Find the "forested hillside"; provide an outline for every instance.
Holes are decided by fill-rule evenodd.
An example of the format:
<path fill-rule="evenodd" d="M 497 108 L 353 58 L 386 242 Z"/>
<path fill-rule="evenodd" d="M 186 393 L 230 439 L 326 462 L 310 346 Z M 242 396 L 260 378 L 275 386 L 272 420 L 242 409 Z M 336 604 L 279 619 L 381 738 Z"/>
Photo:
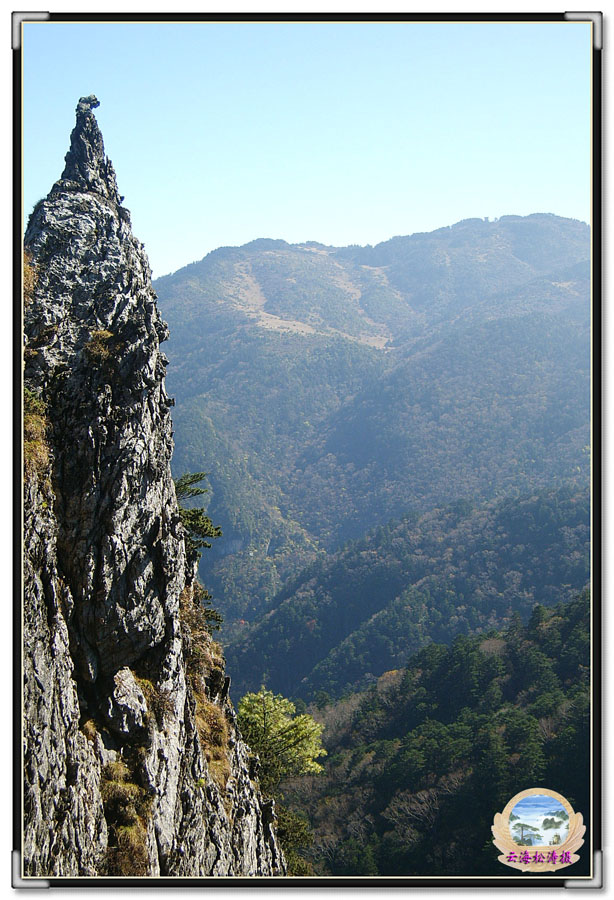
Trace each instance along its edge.
<path fill-rule="evenodd" d="M 537 602 L 547 607 L 577 595 L 589 580 L 589 507 L 586 492 L 564 488 L 537 493 L 518 500 L 497 501 L 474 509 L 464 501 L 373 530 L 364 538 L 310 566 L 277 595 L 270 610 L 248 634 L 228 647 L 227 656 L 238 679 L 237 690 L 256 690 L 263 681 L 273 690 L 309 700 L 321 690 L 338 697 L 346 691 L 365 686 L 384 671 L 405 664 L 411 653 L 432 641 L 449 643 L 456 635 L 488 630 L 518 614 L 526 620 Z"/>
<path fill-rule="evenodd" d="M 503 875 L 490 830 L 495 812 L 500 812 L 511 797 L 528 786 L 542 785 L 561 793 L 585 816 L 590 808 L 590 605 L 588 591 L 549 610 L 537 605 L 525 627 L 516 616 L 506 630 L 456 638 L 449 647 L 433 643 L 411 657 L 406 669 L 387 672 L 370 691 L 313 712 L 325 725 L 325 775 L 304 778 L 284 785 L 285 800 L 304 813 L 314 831 L 313 843 L 302 851 L 318 874 L 412 875 Z M 588 871 L 589 859 L 585 852 L 569 873 L 577 875 Z"/>
<path fill-rule="evenodd" d="M 224 641 L 240 640 L 246 628 L 279 604 L 289 582 L 311 565 L 377 526 L 467 499 L 476 507 L 499 497 L 519 497 L 562 484 L 587 491 L 589 466 L 589 233 L 584 223 L 548 215 L 506 216 L 494 222 L 472 219 L 435 232 L 395 238 L 375 247 L 330 248 L 316 243 L 289 245 L 283 241 L 258 240 L 239 248 L 223 248 L 155 283 L 162 311 L 170 326 L 168 383 L 176 398 L 174 473 L 206 470 L 209 474 L 208 513 L 224 532 L 200 571 L 225 617 Z"/>

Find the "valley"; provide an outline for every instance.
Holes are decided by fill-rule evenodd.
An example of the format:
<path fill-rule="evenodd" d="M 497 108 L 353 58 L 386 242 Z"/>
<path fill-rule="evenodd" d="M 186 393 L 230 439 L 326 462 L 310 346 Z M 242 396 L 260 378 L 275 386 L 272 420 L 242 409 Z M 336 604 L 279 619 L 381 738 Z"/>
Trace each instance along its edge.
<path fill-rule="evenodd" d="M 467 220 L 434 232 L 395 238 L 378 246 L 338 248 L 261 239 L 239 248 L 223 248 L 155 283 L 162 312 L 170 325 L 168 386 L 176 400 L 174 472 L 207 471 L 206 510 L 224 534 L 202 560 L 200 572 L 225 620 L 222 639 L 242 690 L 256 690 L 264 680 L 306 700 L 318 689 L 337 693 L 373 680 L 423 642 L 507 622 L 514 611 L 528 616 L 533 602 L 556 602 L 558 569 L 547 591 L 534 580 L 524 592 L 505 591 L 488 605 L 473 585 L 449 585 L 447 605 L 468 608 L 447 630 L 419 626 L 415 609 L 402 598 L 414 591 L 422 608 L 422 582 L 407 569 L 410 522 L 438 521 L 439 540 L 463 548 L 467 536 L 449 527 L 450 509 L 468 509 L 466 523 L 483 521 L 482 542 L 493 544 L 489 534 L 506 503 L 526 512 L 532 504 L 554 504 L 558 529 L 543 532 L 556 554 L 563 530 L 584 536 L 558 560 L 565 569 L 570 553 L 582 559 L 565 582 L 569 597 L 588 580 L 590 351 L 589 234 L 585 224 L 548 215 L 506 216 L 496 221 Z M 349 560 L 367 551 L 385 575 L 370 588 Z M 535 546 L 521 547 L 513 567 L 498 559 L 502 578 L 536 564 Z M 429 553 L 438 598 L 450 569 L 439 552 Z M 375 651 L 387 644 L 401 607 L 412 610 L 394 649 Z M 327 627 L 327 610 L 337 605 L 353 612 L 347 627 Z M 376 534 L 398 535 L 383 552 Z M 555 499 L 557 489 L 576 498 L 575 505 Z M 354 653 L 366 668 L 345 669 Z"/>

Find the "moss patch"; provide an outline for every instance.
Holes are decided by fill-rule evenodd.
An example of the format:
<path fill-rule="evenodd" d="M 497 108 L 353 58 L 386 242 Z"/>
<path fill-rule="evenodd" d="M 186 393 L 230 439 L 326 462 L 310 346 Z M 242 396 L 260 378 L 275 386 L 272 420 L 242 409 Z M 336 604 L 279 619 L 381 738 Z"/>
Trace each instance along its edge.
<path fill-rule="evenodd" d="M 35 475 L 40 476 L 48 470 L 50 461 L 50 449 L 46 439 L 47 432 L 49 425 L 46 415 L 46 406 L 43 400 L 31 391 L 25 387 L 24 392 L 23 417 L 24 443 L 24 477 L 27 481 Z"/>

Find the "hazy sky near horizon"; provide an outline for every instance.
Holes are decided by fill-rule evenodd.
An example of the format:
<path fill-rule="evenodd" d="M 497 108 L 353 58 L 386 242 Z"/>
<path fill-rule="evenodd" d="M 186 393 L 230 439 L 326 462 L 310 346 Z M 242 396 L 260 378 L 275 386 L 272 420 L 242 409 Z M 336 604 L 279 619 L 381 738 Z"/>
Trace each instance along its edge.
<path fill-rule="evenodd" d="M 431 230 L 466 218 L 547 212 L 588 221 L 590 213 L 590 27 L 587 23 L 317 22 L 232 22 L 154 23 L 34 23 L 23 25 L 23 142 L 25 215 L 61 174 L 79 96 L 95 93 L 102 104 L 95 112 L 138 238 L 145 243 L 155 278 L 175 270 L 221 246 L 238 245 L 263 237 L 337 245 L 377 243 L 393 236 Z"/>

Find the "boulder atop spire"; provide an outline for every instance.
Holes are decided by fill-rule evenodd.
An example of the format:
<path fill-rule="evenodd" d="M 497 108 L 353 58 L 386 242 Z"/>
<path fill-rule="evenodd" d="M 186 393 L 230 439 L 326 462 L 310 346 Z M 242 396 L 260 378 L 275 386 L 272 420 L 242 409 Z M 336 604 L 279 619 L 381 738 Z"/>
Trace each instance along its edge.
<path fill-rule="evenodd" d="M 100 102 L 93 94 L 86 97 L 81 97 L 78 104 L 77 109 L 77 115 L 81 111 L 90 111 L 94 108 L 100 107 Z"/>
<path fill-rule="evenodd" d="M 119 206 L 120 201 L 113 164 L 105 156 L 103 138 L 92 110 L 101 104 L 94 94 L 80 98 L 76 110 L 76 125 L 72 132 L 70 148 L 65 157 L 65 167 L 60 180 L 55 187 L 61 190 L 70 189 L 92 191 L 105 197 Z"/>

